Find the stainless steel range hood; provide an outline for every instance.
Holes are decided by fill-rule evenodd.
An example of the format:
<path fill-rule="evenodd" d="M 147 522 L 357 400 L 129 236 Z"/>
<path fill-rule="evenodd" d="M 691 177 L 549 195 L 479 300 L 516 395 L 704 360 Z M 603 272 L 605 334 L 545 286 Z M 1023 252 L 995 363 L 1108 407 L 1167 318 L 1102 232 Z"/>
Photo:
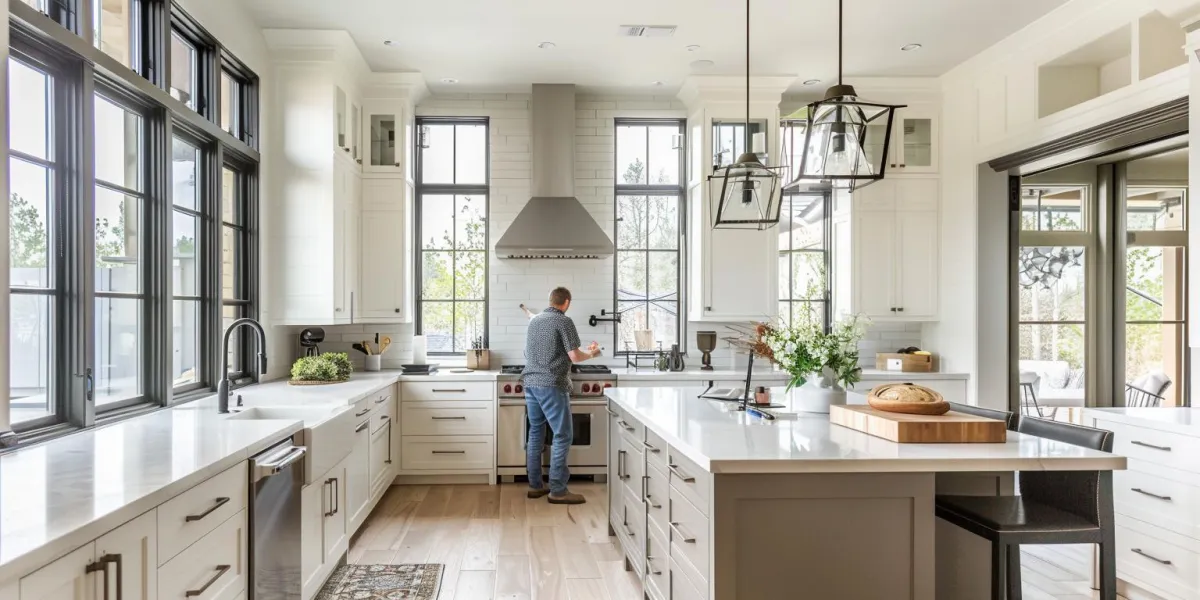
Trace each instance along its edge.
<path fill-rule="evenodd" d="M 497 257 L 547 259 L 570 258 L 606 258 L 614 253 L 613 243 L 574 195 L 575 107 L 574 85 L 535 84 L 533 88 L 531 129 L 532 165 L 531 198 L 496 244 L 495 250 Z"/>

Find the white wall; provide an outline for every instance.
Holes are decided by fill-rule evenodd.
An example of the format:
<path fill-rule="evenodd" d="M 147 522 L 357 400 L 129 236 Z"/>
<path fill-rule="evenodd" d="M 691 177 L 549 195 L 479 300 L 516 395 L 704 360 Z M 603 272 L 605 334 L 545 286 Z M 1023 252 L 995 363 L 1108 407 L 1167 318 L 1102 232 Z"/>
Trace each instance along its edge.
<path fill-rule="evenodd" d="M 1005 322 L 1008 318 L 981 296 L 982 290 L 991 290 L 1006 275 L 979 256 L 986 229 L 1008 227 L 1004 221 L 980 220 L 978 165 L 991 159 L 1028 148 L 1187 95 L 1187 67 L 1176 68 L 1041 119 L 1037 118 L 1038 67 L 1151 13 L 1162 0 L 1071 0 L 1045 17 L 959 65 L 941 78 L 943 101 L 942 126 L 942 215 L 941 320 L 925 328 L 925 342 L 943 355 L 945 370 L 972 372 L 969 395 L 984 405 L 1003 407 L 1004 395 L 978 386 L 994 386 L 993 378 L 980 377 L 981 370 L 996 370 L 995 357 L 981 355 L 980 348 L 1006 344 L 1006 339 L 992 339 L 997 333 L 989 328 L 981 338 L 982 323 Z"/>

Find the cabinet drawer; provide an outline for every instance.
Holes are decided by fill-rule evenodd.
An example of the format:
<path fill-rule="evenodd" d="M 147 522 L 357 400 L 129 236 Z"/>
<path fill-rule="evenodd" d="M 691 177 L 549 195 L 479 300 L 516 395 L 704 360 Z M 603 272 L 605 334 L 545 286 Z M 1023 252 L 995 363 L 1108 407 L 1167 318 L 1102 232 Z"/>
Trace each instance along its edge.
<path fill-rule="evenodd" d="M 1113 453 L 1133 459 L 1145 460 L 1161 466 L 1165 466 L 1200 474 L 1200 439 L 1138 426 L 1097 419 L 1096 426 L 1113 432 Z"/>
<path fill-rule="evenodd" d="M 668 453 L 668 468 L 671 487 L 680 491 L 704 515 L 708 515 L 709 497 L 711 486 L 711 474 L 703 470 L 692 461 L 673 448 L 669 448 Z"/>
<path fill-rule="evenodd" d="M 492 416 L 493 403 L 489 401 L 425 401 L 423 402 L 404 402 L 401 408 L 401 421 L 403 435 L 494 435 L 494 427 Z"/>
<path fill-rule="evenodd" d="M 493 436 L 404 436 L 402 440 L 402 465 L 405 470 L 446 470 L 489 469 L 493 467 L 494 459 Z"/>
<path fill-rule="evenodd" d="M 388 388 L 382 392 L 371 396 L 369 404 L 371 407 L 370 417 L 371 421 L 370 432 L 373 433 L 394 420 L 395 412 L 391 388 Z"/>
<path fill-rule="evenodd" d="M 625 550 L 640 577 L 645 571 L 644 567 L 646 539 L 645 512 L 645 506 L 638 497 L 627 489 L 622 495 L 621 520 L 618 529 L 627 542 Z"/>
<path fill-rule="evenodd" d="M 402 398 L 404 402 L 444 400 L 491 400 L 494 395 L 494 385 L 488 382 L 402 382 Z"/>
<path fill-rule="evenodd" d="M 1195 539 L 1200 539 L 1200 487 L 1178 480 L 1138 470 L 1114 471 L 1114 512 L 1171 530 Z M 1180 479 L 1188 480 L 1190 474 L 1180 471 L 1174 471 Z M 1191 475 L 1190 480 L 1198 479 Z"/>
<path fill-rule="evenodd" d="M 636 445 L 625 436 L 621 436 L 618 454 L 618 477 L 631 495 L 640 499 L 643 494 L 643 478 L 645 466 L 640 444 Z"/>
<path fill-rule="evenodd" d="M 376 404 L 372 401 L 376 398 L 374 394 L 361 399 L 354 403 L 352 410 L 352 417 L 356 425 L 366 421 L 375 410 Z"/>
<path fill-rule="evenodd" d="M 708 578 L 707 573 L 709 567 L 710 537 L 708 518 L 699 511 L 679 490 L 672 488 L 670 494 L 668 532 L 671 557 L 677 562 L 694 569 L 689 575 L 698 577 L 697 583 L 706 582 Z"/>
<path fill-rule="evenodd" d="M 670 567 L 669 548 L 663 537 L 661 537 L 651 529 L 647 537 L 646 570 L 646 585 L 647 591 L 652 591 L 652 595 L 667 600 L 670 587 Z"/>
<path fill-rule="evenodd" d="M 1191 598 L 1200 597 L 1200 548 L 1196 541 L 1181 537 L 1163 529 L 1128 518 L 1118 518 L 1116 525 L 1116 552 L 1118 577 L 1143 582 L 1180 597 Z"/>
<path fill-rule="evenodd" d="M 691 582 L 688 576 L 684 575 L 683 571 L 678 562 L 673 559 L 670 561 L 671 567 L 671 587 L 670 596 L 671 600 L 707 600 L 707 593 L 700 591 L 702 590 Z"/>
<path fill-rule="evenodd" d="M 158 569 L 158 600 L 232 600 L 245 589 L 246 583 L 247 532 L 245 511 L 240 511 Z M 204 590 L 199 595 L 187 596 L 188 592 Z"/>
<path fill-rule="evenodd" d="M 670 487 L 668 477 L 652 466 L 646 469 L 645 482 L 645 501 L 647 509 L 648 525 L 652 532 L 657 534 L 664 540 L 669 539 L 669 530 L 668 526 L 669 516 Z"/>
<path fill-rule="evenodd" d="M 164 564 L 245 507 L 248 494 L 247 464 L 242 462 L 186 491 L 163 504 L 157 510 L 158 565 Z"/>
<path fill-rule="evenodd" d="M 622 411 L 618 410 L 618 413 L 614 417 L 622 438 L 627 439 L 632 443 L 636 445 L 639 449 L 643 447 L 643 443 L 645 439 L 645 426 L 635 419 L 630 418 Z"/>
<path fill-rule="evenodd" d="M 646 462 L 648 466 L 656 468 L 664 474 L 668 473 L 667 460 L 667 445 L 663 439 L 656 434 L 651 429 L 646 429 L 644 446 Z"/>

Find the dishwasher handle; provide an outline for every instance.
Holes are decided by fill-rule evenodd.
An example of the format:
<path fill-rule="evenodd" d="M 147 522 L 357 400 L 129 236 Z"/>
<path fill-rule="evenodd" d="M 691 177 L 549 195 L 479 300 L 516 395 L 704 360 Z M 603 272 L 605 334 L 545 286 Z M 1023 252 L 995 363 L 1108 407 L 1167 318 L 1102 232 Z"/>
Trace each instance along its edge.
<path fill-rule="evenodd" d="M 294 446 L 289 449 L 287 453 L 278 459 L 261 462 L 256 461 L 255 468 L 254 481 L 258 481 L 267 477 L 277 474 L 286 468 L 299 461 L 306 455 L 307 449 L 302 446 Z"/>

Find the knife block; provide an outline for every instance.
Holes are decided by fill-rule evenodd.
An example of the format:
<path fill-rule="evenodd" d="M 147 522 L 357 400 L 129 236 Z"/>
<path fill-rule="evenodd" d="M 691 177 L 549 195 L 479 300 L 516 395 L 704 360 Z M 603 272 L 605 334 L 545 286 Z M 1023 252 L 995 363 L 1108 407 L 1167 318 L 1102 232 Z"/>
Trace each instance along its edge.
<path fill-rule="evenodd" d="M 466 365 L 468 369 L 477 370 L 488 370 L 490 367 L 490 351 L 486 349 L 478 350 L 468 349 L 466 352 Z"/>

